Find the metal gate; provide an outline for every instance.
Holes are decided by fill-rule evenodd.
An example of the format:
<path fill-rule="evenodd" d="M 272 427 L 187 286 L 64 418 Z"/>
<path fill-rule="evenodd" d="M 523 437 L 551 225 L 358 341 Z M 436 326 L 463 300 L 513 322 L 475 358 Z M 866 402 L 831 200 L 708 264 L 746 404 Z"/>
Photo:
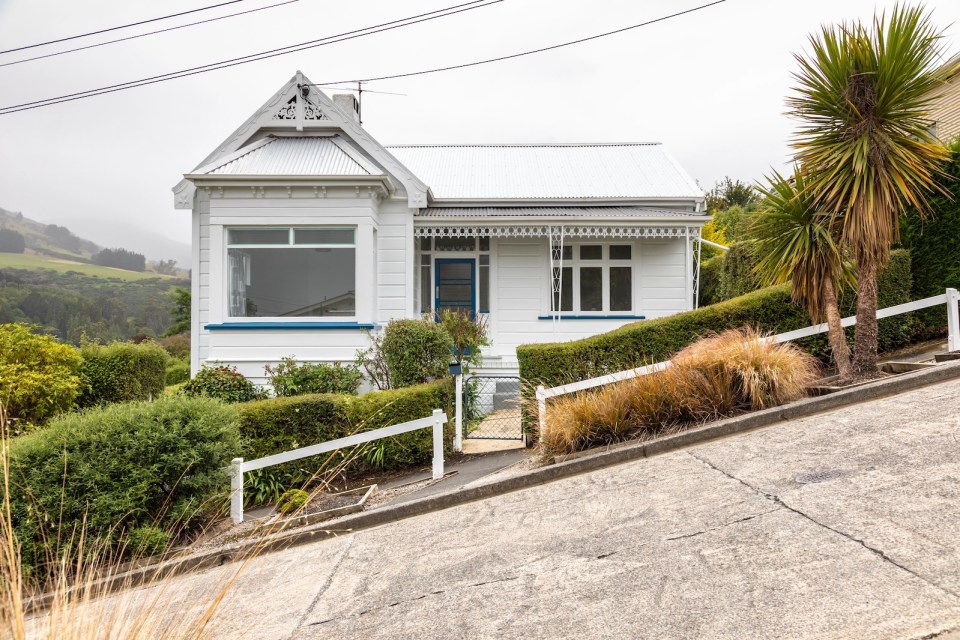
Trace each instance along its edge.
<path fill-rule="evenodd" d="M 515 376 L 472 375 L 465 377 L 463 390 L 464 437 L 474 439 L 489 439 L 522 440 L 520 378 Z"/>

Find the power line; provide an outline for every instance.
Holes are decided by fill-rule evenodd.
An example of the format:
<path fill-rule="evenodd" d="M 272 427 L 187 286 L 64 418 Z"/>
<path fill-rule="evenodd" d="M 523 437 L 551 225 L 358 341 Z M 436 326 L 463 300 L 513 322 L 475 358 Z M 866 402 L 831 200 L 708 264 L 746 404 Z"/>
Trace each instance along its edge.
<path fill-rule="evenodd" d="M 252 62 L 323 45 L 372 34 L 407 25 L 403 24 L 309 46 L 279 53 L 265 52 L 271 54 L 260 57 L 254 55 L 174 73 L 93 90 L 27 103 L 0 108 L 0 115 L 38 108 L 160 82 Z M 411 72 L 358 79 L 332 81 L 317 84 L 327 85 L 377 81 L 417 76 L 472 67 L 513 59 L 575 45 L 640 28 L 692 13 L 721 4 L 728 0 L 716 0 L 692 8 L 636 24 L 553 45 L 502 56 L 466 63 Z M 455 12 L 407 23 L 412 24 L 480 7 L 469 7 Z M 494 0 L 493 4 L 503 0 Z"/>
<path fill-rule="evenodd" d="M 0 67 L 4 67 L 57 56 L 140 38 L 166 32 L 185 28 L 261 11 L 294 3 L 301 0 L 286 0 L 278 3 L 216 17 L 134 35 L 107 41 L 74 48 L 4 63 L 0 63 Z"/>
<path fill-rule="evenodd" d="M 726 2 L 728 0 L 716 0 L 709 3 L 640 23 L 578 39 L 518 53 L 466 63 L 411 72 L 359 79 L 342 80 L 322 83 L 326 85 L 362 82 L 369 82 L 410 77 L 472 67 L 490 63 L 513 59 L 557 49 L 594 40 L 643 27 L 688 14 Z"/>
<path fill-rule="evenodd" d="M 298 44 L 191 68 L 118 84 L 15 105 L 0 107 L 0 115 L 47 106 L 166 81 L 271 58 L 339 42 L 345 41 L 457 14 L 463 12 L 496 4 L 505 0 L 473 0 L 465 3 L 397 20 L 391 21 Z"/>
<path fill-rule="evenodd" d="M 204 11 L 215 8 L 242 2 L 247 0 L 228 0 L 228 1 L 217 4 L 177 13 L 108 28 L 61 38 L 48 41 L 19 47 L 1 51 L 0 54 L 4 54 L 48 45 L 100 34 L 158 21 Z"/>

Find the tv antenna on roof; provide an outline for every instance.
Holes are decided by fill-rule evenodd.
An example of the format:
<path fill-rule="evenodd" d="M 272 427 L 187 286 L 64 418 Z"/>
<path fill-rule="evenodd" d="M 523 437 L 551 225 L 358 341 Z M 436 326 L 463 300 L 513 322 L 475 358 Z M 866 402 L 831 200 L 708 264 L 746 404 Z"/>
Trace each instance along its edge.
<path fill-rule="evenodd" d="M 357 112 L 359 122 L 362 126 L 362 95 L 365 93 L 374 93 L 379 94 L 401 96 L 406 97 L 408 94 L 380 91 L 367 89 L 363 88 L 367 81 L 357 81 L 356 82 L 356 88 L 350 87 L 344 87 L 332 85 L 323 85 L 305 84 L 304 86 L 324 87 L 335 90 L 355 92 L 357 95 L 357 101 L 358 105 Z"/>

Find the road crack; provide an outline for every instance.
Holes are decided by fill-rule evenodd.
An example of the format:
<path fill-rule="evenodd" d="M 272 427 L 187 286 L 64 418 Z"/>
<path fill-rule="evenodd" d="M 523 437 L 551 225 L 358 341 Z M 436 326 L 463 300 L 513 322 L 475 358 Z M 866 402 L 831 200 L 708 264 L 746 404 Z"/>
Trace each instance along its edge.
<path fill-rule="evenodd" d="M 942 592 L 960 600 L 960 594 L 939 584 L 931 579 L 896 561 L 883 551 L 848 533 L 830 526 L 797 508 L 792 506 L 777 494 L 768 493 L 717 466 L 706 459 L 687 451 L 688 455 L 709 468 L 739 483 L 753 492 L 820 527 L 859 545 L 885 562 L 903 571 Z"/>
<path fill-rule="evenodd" d="M 333 567 L 310 604 L 301 616 L 296 626 L 288 637 L 292 638 L 296 631 L 303 626 L 304 622 L 317 606 L 320 600 L 332 584 L 334 578 L 343 562 L 346 558 L 356 539 L 355 535 L 349 538 L 347 543 L 337 556 Z"/>

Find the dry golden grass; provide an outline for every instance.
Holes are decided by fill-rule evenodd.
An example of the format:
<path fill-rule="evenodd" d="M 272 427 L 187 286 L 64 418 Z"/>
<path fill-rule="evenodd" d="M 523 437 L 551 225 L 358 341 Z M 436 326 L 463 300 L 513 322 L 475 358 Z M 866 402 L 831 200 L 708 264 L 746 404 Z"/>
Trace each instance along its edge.
<path fill-rule="evenodd" d="M 549 404 L 546 433 L 541 434 L 541 445 L 546 455 L 565 454 L 591 447 L 638 437 L 647 437 L 747 411 L 776 406 L 805 396 L 809 387 L 818 376 L 818 362 L 791 343 L 775 344 L 752 329 L 726 331 L 700 340 L 678 353 L 665 370 L 592 391 L 558 398 Z"/>

